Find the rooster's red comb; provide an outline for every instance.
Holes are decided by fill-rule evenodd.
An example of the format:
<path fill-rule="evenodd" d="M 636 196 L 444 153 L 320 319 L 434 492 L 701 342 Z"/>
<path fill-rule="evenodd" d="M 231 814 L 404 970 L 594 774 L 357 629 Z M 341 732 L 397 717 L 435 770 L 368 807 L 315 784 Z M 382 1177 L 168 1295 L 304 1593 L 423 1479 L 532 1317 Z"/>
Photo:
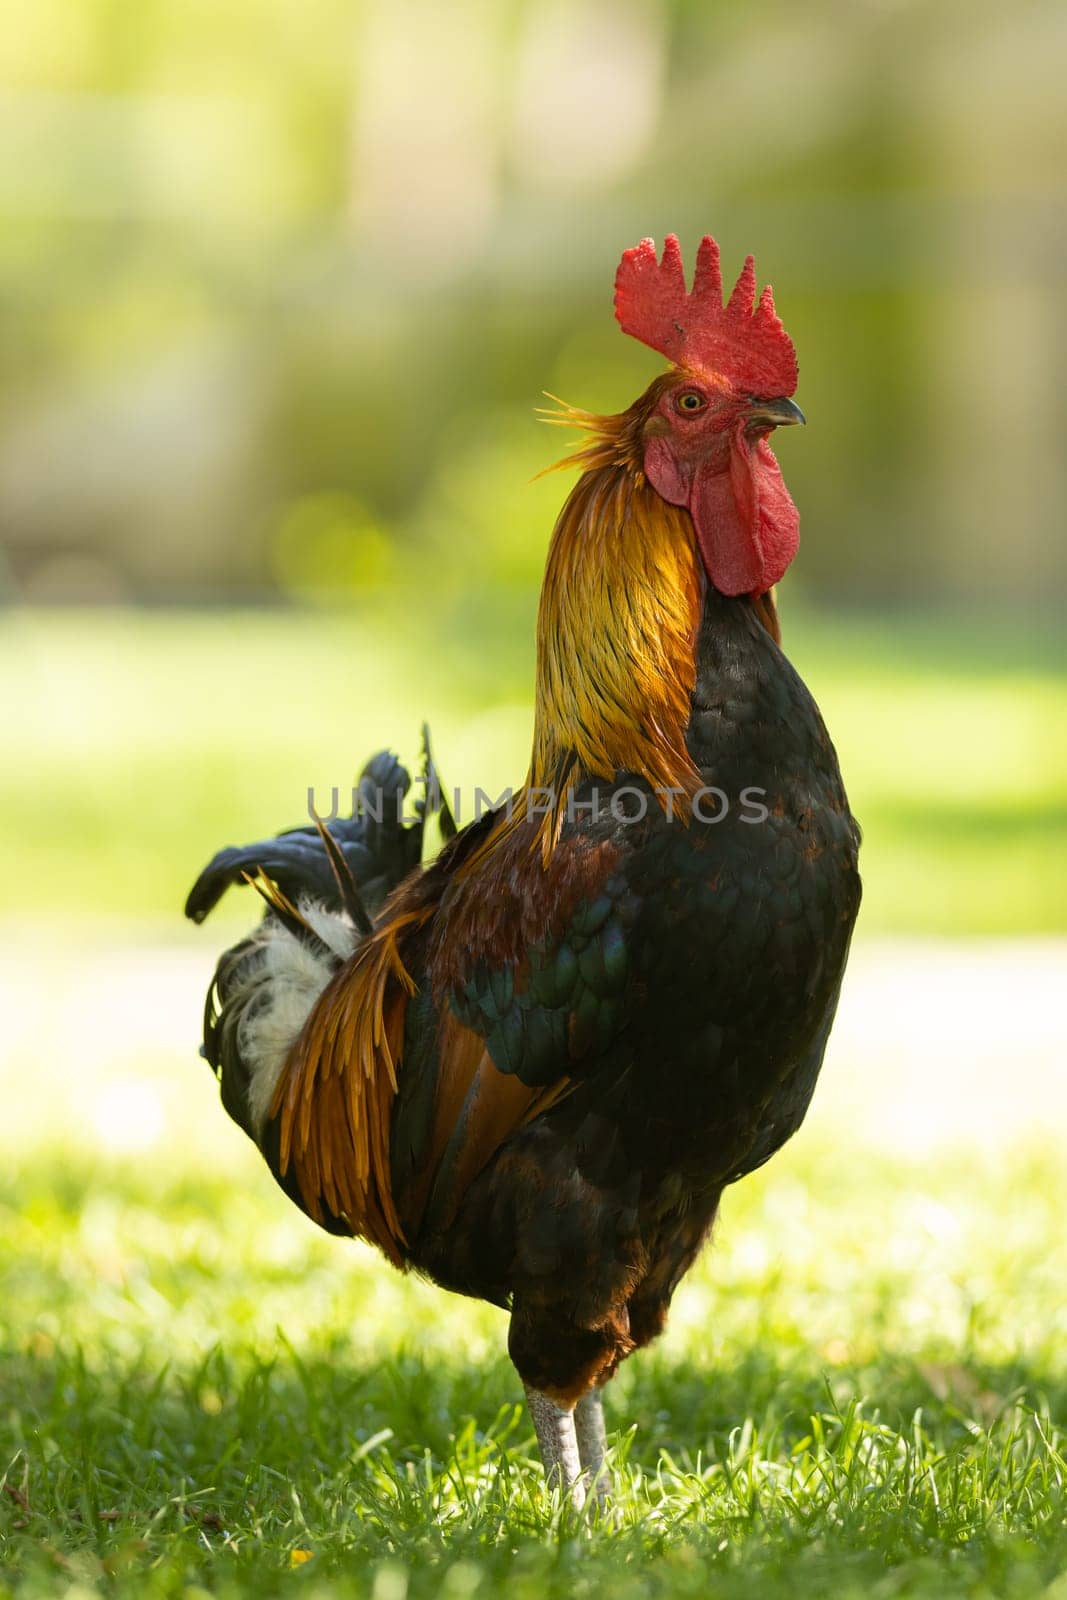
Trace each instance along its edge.
<path fill-rule="evenodd" d="M 623 254 L 615 280 L 615 314 L 623 330 L 679 365 L 715 370 L 739 388 L 764 397 L 790 396 L 798 385 L 795 350 L 776 313 L 769 284 L 756 302 L 755 260 L 749 255 L 727 303 L 723 305 L 719 247 L 714 239 L 705 235 L 699 248 L 692 291 L 688 293 L 677 236 L 666 237 L 662 261 L 658 261 L 654 240 L 646 239 Z"/>

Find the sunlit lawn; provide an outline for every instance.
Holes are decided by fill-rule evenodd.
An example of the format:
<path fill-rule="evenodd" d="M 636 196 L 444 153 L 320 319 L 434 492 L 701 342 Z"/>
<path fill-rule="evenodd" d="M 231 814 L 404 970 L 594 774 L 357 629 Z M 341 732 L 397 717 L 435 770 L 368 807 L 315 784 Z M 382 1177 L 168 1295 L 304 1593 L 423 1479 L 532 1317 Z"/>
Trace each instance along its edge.
<path fill-rule="evenodd" d="M 730 1195 L 716 1246 L 680 1294 L 669 1337 L 626 1367 L 610 1394 L 620 1481 L 617 1529 L 593 1532 L 563 1521 L 543 1500 L 531 1436 L 504 1351 L 504 1315 L 396 1276 L 364 1248 L 327 1239 L 293 1212 L 236 1141 L 228 1176 L 174 1150 L 137 1165 L 95 1164 L 80 1153 L 31 1155 L 3 1176 L 0 1404 L 6 1490 L 0 1503 L 4 1572 L 21 1594 L 258 1595 L 276 1591 L 377 1596 L 494 1594 L 505 1581 L 518 1595 L 1039 1595 L 1067 1565 L 1062 1422 L 1067 1419 L 1065 1169 L 1053 1151 L 973 1164 L 944 1158 L 909 1168 L 840 1146 L 801 1144 Z"/>
<path fill-rule="evenodd" d="M 8 723 L 0 785 L 0 831 L 16 848 L 3 874 L 7 904 L 25 913 L 71 912 L 171 925 L 194 872 L 220 843 L 256 838 L 304 820 L 309 784 L 327 806 L 332 785 L 344 792 L 368 754 L 385 744 L 414 755 L 422 716 L 431 719 L 444 777 L 471 798 L 476 783 L 495 794 L 524 775 L 531 724 L 533 596 L 493 592 L 461 602 L 380 605 L 372 614 L 16 614 L 0 625 L 0 686 Z M 1000 933 L 1062 929 L 1067 858 L 1067 673 L 1054 639 L 1019 625 L 795 618 L 786 609 L 786 646 L 816 692 L 838 746 L 853 805 L 865 828 L 866 931 Z"/>

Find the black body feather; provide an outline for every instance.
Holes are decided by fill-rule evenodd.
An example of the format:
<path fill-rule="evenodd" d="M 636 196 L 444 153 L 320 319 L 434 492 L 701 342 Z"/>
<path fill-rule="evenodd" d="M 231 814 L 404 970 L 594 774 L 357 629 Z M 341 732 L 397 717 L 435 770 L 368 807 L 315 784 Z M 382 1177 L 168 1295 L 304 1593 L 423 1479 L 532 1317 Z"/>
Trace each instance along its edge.
<path fill-rule="evenodd" d="M 714 798 L 689 825 L 668 818 L 644 781 L 629 774 L 578 791 L 583 804 L 599 789 L 600 815 L 580 811 L 565 825 L 555 854 L 562 863 L 599 850 L 609 865 L 562 918 L 551 913 L 511 957 L 476 937 L 475 925 L 491 889 L 477 886 L 458 978 L 441 979 L 450 962 L 436 916 L 403 952 L 417 991 L 407 1005 L 398 1092 L 391 1114 L 391 1188 L 407 1232 L 403 1259 L 448 1288 L 513 1307 L 510 1350 L 525 1381 L 548 1393 L 577 1394 L 662 1329 L 673 1292 L 710 1229 L 723 1188 L 765 1162 L 801 1124 L 821 1066 L 860 899 L 859 830 L 850 815 L 833 746 L 807 689 L 746 600 L 727 600 L 708 587 L 704 599 L 686 744 L 705 782 L 728 798 L 725 816 Z M 514 1127 L 472 1172 L 466 1154 L 477 1134 L 478 1104 L 469 1095 L 429 1172 L 444 1024 L 478 1035 L 498 1073 L 536 1092 L 568 1082 L 557 1104 Z M 259 867 L 294 901 L 307 893 L 333 907 L 342 904 L 331 862 L 315 829 L 301 829 L 259 846 L 219 853 L 193 889 L 187 911 L 200 921 L 227 885 Z M 420 859 L 422 830 L 331 824 L 330 830 L 371 911 Z M 221 960 L 205 1024 L 205 1046 L 231 1115 L 249 1131 L 238 1029 L 226 996 L 247 945 Z M 492 815 L 457 834 L 419 880 L 428 903 L 450 905 L 475 854 L 504 822 Z M 516 870 L 492 885 L 496 925 L 529 926 L 529 880 Z M 367 772 L 406 792 L 407 773 L 377 756 Z M 264 1137 L 264 1152 L 277 1177 L 277 1128 Z M 326 1209 L 327 1228 L 352 1231 Z M 623 788 L 630 796 L 612 812 L 611 799 Z M 278 1179 L 300 1204 L 291 1176 Z"/>
<path fill-rule="evenodd" d="M 513 1307 L 511 1353 L 527 1383 L 565 1394 L 583 1370 L 611 1371 L 620 1357 L 662 1329 L 672 1294 L 712 1224 L 723 1188 L 766 1162 L 800 1125 L 812 1095 L 831 1027 L 860 896 L 858 827 L 850 814 L 833 747 L 811 695 L 748 604 L 709 591 L 705 599 L 687 743 L 704 780 L 730 800 L 721 822 L 668 820 L 647 785 L 627 773 L 600 789 L 601 820 L 565 824 L 559 850 L 610 842 L 615 862 L 596 894 L 580 903 L 567 922 L 503 971 L 478 961 L 448 997 L 453 1012 L 482 1035 L 499 1070 L 538 1086 L 566 1071 L 576 1084 L 557 1106 L 513 1133 L 454 1204 L 431 1206 L 410 1250 L 413 1263 L 450 1288 Z M 621 822 L 610 812 L 611 795 L 622 788 L 646 793 L 640 819 Z M 412 1008 L 404 1050 L 418 1057 L 433 1021 Z M 709 797 L 706 816 L 722 809 Z"/>

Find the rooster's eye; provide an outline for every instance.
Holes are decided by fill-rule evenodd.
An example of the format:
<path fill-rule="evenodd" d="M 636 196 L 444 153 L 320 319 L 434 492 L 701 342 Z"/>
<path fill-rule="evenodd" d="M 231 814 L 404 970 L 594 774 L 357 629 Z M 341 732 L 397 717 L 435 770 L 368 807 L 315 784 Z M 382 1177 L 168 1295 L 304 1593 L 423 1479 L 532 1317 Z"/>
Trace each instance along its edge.
<path fill-rule="evenodd" d="M 676 398 L 675 404 L 678 411 L 688 414 L 692 414 L 704 408 L 706 401 L 704 396 L 696 391 L 685 391 Z"/>

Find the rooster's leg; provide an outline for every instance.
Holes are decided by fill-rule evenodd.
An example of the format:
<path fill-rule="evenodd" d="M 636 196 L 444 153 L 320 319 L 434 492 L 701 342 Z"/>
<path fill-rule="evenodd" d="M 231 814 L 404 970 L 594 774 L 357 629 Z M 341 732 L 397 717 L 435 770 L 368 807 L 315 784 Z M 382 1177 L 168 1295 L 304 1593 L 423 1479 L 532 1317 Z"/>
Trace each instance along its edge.
<path fill-rule="evenodd" d="M 547 1482 L 550 1489 L 560 1486 L 578 1508 L 584 1503 L 585 1487 L 576 1433 L 574 1412 L 560 1407 L 548 1396 L 525 1384 L 527 1402 L 534 1425 Z"/>
<path fill-rule="evenodd" d="M 611 1481 L 604 1465 L 606 1446 L 606 1433 L 602 1391 L 599 1387 L 593 1389 L 579 1400 L 575 1408 L 574 1419 L 577 1443 L 583 1474 L 588 1488 L 594 1492 L 600 1505 L 604 1506 L 610 1501 Z"/>

